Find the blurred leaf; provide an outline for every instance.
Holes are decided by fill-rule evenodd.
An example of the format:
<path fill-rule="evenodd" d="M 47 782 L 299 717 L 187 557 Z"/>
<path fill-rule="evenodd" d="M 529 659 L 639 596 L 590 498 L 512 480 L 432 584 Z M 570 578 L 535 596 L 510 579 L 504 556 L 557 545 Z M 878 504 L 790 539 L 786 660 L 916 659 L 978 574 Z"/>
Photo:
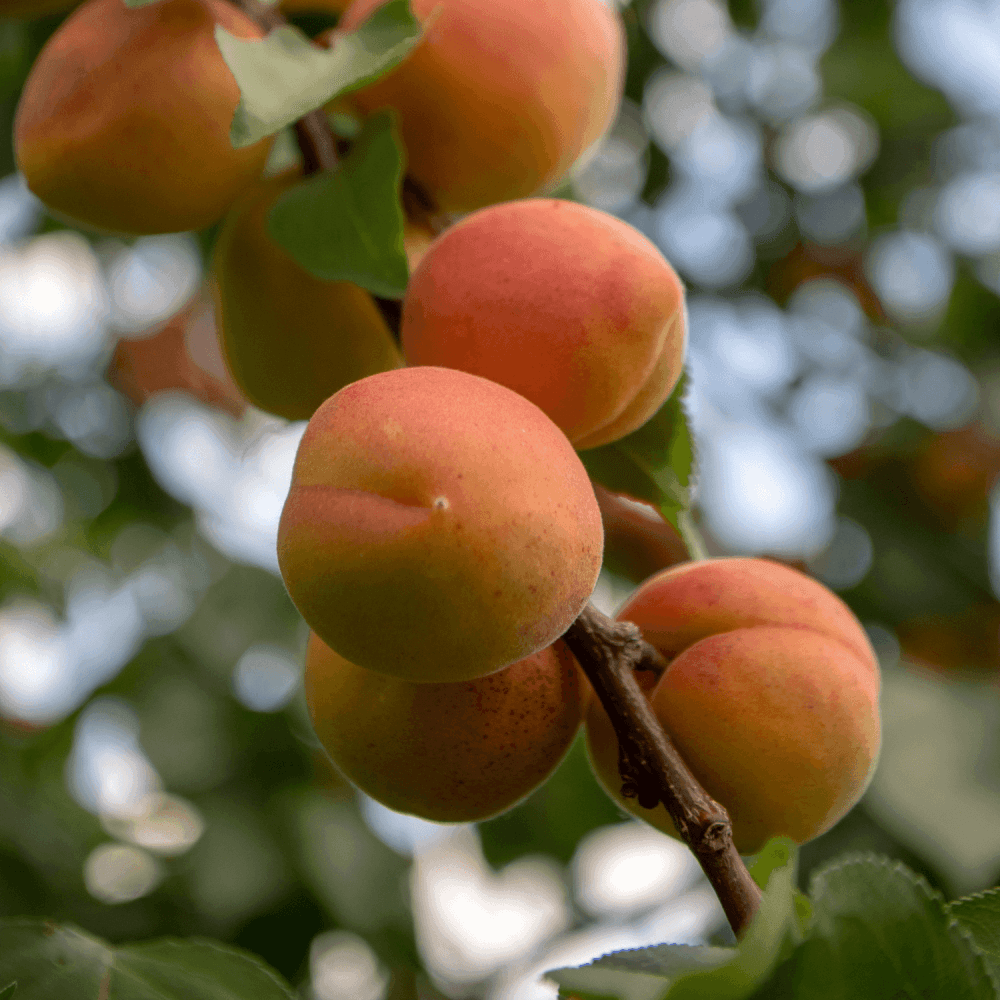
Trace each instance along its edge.
<path fill-rule="evenodd" d="M 798 869 L 798 846 L 790 838 L 778 837 L 770 840 L 748 865 L 749 873 L 762 890 L 766 889 L 771 875 L 776 869 L 781 868 L 791 862 L 794 869 Z M 796 889 L 794 895 L 795 908 L 799 921 L 799 928 L 802 933 L 806 931 L 811 919 L 812 905 L 807 896 Z"/>
<path fill-rule="evenodd" d="M 685 371 L 669 398 L 649 421 L 637 430 L 616 442 L 580 452 L 580 457 L 592 478 L 610 490 L 652 503 L 680 533 L 692 558 L 704 558 L 704 546 L 691 520 L 689 512 L 696 462 L 693 439 L 688 422 L 685 400 L 689 379 Z"/>
<path fill-rule="evenodd" d="M 409 924 L 410 917 L 403 889 L 404 876 L 409 867 L 408 861 L 390 849 L 374 836 L 364 823 L 352 801 L 333 801 L 314 790 L 297 790 L 289 795 L 281 807 L 290 820 L 300 856 L 300 865 L 316 894 L 341 926 L 364 934 L 395 924 Z"/>
<path fill-rule="evenodd" d="M 993 885 L 1000 871 L 1000 758 L 987 750 L 1000 723 L 1000 703 L 994 678 L 950 677 L 910 665 L 882 670 L 882 743 L 879 764 L 864 801 L 865 811 L 879 821 L 882 827 L 925 859 L 945 878 L 951 895 L 963 895 Z"/>
<path fill-rule="evenodd" d="M 382 76 L 401 62 L 421 39 L 422 27 L 410 10 L 408 0 L 391 0 L 375 11 L 355 32 L 337 36 L 333 47 L 326 49 L 315 45 L 299 30 L 290 26 L 279 27 L 262 40 L 239 40 L 219 26 L 215 27 L 215 36 L 224 60 L 238 83 L 242 95 L 231 125 L 231 140 L 235 149 L 248 146 L 292 123 L 309 112 L 321 107 L 337 95 L 357 89 Z"/>
<path fill-rule="evenodd" d="M 801 927 L 795 902 L 795 853 L 784 838 L 770 842 L 758 856 L 757 876 L 768 879 L 760 909 L 740 942 L 734 948 L 667 944 L 607 955 L 582 968 L 550 971 L 545 975 L 555 980 L 563 991 L 571 990 L 583 998 L 614 997 L 624 1000 L 739 1000 L 751 995 L 801 937 Z"/>
<path fill-rule="evenodd" d="M 864 1000 L 874 997 L 920 998 L 938 996 L 956 1000 L 990 1000 L 998 995 L 989 967 L 970 935 L 951 919 L 941 898 L 926 882 L 899 863 L 873 856 L 860 856 L 839 860 L 813 877 L 810 894 L 814 909 L 809 938 L 781 967 L 755 998 L 810 1000 Z"/>
<path fill-rule="evenodd" d="M 209 941 L 195 940 L 164 940 L 116 948 L 77 929 L 39 920 L 0 921 L 0 980 L 15 973 L 24 980 L 31 977 L 18 995 L 18 1000 L 61 1000 L 66 997 L 98 1000 L 112 995 L 116 1000 L 295 1000 L 296 995 L 278 975 L 253 955 Z"/>
<path fill-rule="evenodd" d="M 947 904 L 946 909 L 971 936 L 989 966 L 996 981 L 1000 984 L 1000 888 L 997 888 Z"/>
<path fill-rule="evenodd" d="M 625 814 L 601 788 L 592 773 L 586 751 L 586 740 L 582 731 L 560 765 L 547 781 L 519 805 L 497 817 L 478 824 L 484 855 L 489 863 L 497 869 L 526 854 L 544 853 L 568 864 L 582 838 L 595 828 L 620 822 Z"/>
<path fill-rule="evenodd" d="M 334 172 L 319 173 L 280 194 L 269 214 L 268 233 L 308 272 L 325 281 L 352 281 L 383 298 L 402 298 L 408 282 L 408 268 L 403 239 L 404 217 L 399 194 L 404 168 L 404 157 L 392 110 L 384 110 L 368 118 L 349 155 Z"/>
<path fill-rule="evenodd" d="M 17 987 L 17 981 L 11 983 L 0 992 L 0 1000 L 11 1000 Z"/>

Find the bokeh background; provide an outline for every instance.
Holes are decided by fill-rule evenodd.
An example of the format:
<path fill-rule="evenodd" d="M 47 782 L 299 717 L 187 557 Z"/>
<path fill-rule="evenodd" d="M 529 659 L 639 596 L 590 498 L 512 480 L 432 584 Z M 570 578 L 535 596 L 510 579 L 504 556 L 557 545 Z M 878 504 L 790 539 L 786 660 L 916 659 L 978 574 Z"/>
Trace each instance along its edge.
<path fill-rule="evenodd" d="M 436 997 L 537 1000 L 556 996 L 539 972 L 630 945 L 728 940 L 723 915 L 685 847 L 623 817 L 596 787 L 579 744 L 547 785 L 507 816 L 477 826 L 443 827 L 399 816 L 352 792 L 325 762 L 308 725 L 298 678 L 306 633 L 276 574 L 274 535 L 301 427 L 246 408 L 222 367 L 205 283 L 212 233 L 121 241 L 80 233 L 51 219 L 21 183 L 7 142 L 0 153 L 0 457 L 0 915 L 39 915 L 72 922 L 114 941 L 206 934 L 259 952 L 312 1000 Z M 697 518 L 712 553 L 769 554 L 809 571 L 842 595 L 867 626 L 884 668 L 884 751 L 869 793 L 840 825 L 802 850 L 801 883 L 820 862 L 846 850 L 876 850 L 907 861 L 950 898 L 995 884 L 1000 876 L 1000 493 L 1000 6 L 985 0 L 637 0 L 621 8 L 630 39 L 626 98 L 612 133 L 575 172 L 566 194 L 621 215 L 658 243 L 689 285 L 691 416 L 700 454 Z M 631 532 L 613 540 L 594 601 L 609 611 L 672 549 L 650 511 L 634 506 Z M 27 68 L 62 14 L 35 20 L 0 19 L 0 111 L 7 136 Z M 318 12 L 297 21 L 312 32 L 334 20 Z"/>

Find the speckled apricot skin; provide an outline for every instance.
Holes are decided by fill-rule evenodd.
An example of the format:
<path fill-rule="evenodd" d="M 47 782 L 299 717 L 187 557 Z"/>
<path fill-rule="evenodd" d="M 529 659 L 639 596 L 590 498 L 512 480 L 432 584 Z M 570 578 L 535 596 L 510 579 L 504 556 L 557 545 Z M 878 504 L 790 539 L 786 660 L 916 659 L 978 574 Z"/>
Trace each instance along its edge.
<path fill-rule="evenodd" d="M 411 0 L 413 12 L 424 24 L 435 9 L 439 9 L 419 46 L 396 70 L 352 95 L 366 114 L 388 105 L 399 110 L 409 172 L 443 211 L 465 212 L 499 201 L 531 196 L 554 188 L 584 151 L 605 133 L 618 110 L 624 78 L 625 48 L 622 20 L 611 5 L 595 0 Z M 355 30 L 386 0 L 356 0 L 345 13 L 337 29 Z"/>
<path fill-rule="evenodd" d="M 532 400 L 556 422 L 577 448 L 591 448 L 616 440 L 646 423 L 670 394 L 682 372 L 686 337 L 684 290 L 680 279 L 653 243 L 635 229 L 607 213 L 577 203 L 554 199 L 533 199 L 491 206 L 469 215 L 436 238 L 413 273 L 404 303 L 400 337 L 408 363 L 454 367 L 501 383 Z"/>
<path fill-rule="evenodd" d="M 217 221 L 246 185 L 262 172 L 272 142 L 270 138 L 238 151 L 232 148 L 228 132 L 240 93 L 213 37 L 216 23 L 240 38 L 259 38 L 263 34 L 250 18 L 223 0 L 170 0 L 131 10 L 120 0 L 89 0 L 67 19 L 45 46 L 31 70 L 19 101 L 14 126 L 15 157 L 30 189 L 56 213 L 101 230 L 137 235 L 201 229 Z"/>
<path fill-rule="evenodd" d="M 252 403 L 267 412 L 292 420 L 309 419 L 325 399 L 349 383 L 372 374 L 399 367 L 404 363 L 392 333 L 369 292 L 350 282 L 329 282 L 315 278 L 296 263 L 266 232 L 267 216 L 276 197 L 299 179 L 297 173 L 255 182 L 228 213 L 214 248 L 214 269 L 218 279 L 217 318 L 227 365 L 236 383 Z M 430 234 L 410 224 L 406 238 L 410 258 L 415 261 L 430 240 Z"/>
<path fill-rule="evenodd" d="M 670 662 L 665 674 L 647 695 L 656 714 L 697 779 L 731 814 L 735 845 L 744 854 L 756 853 L 771 836 L 785 835 L 802 844 L 833 826 L 861 796 L 873 773 L 880 743 L 878 663 L 862 628 L 843 602 L 819 583 L 787 567 L 761 559 L 733 558 L 685 564 L 648 579 L 618 613 L 618 619 L 633 621 Z M 678 836 L 664 805 L 648 811 L 620 794 L 617 739 L 602 705 L 593 697 L 587 707 L 587 735 L 592 764 L 601 784 L 622 807 L 672 836 Z"/>
<path fill-rule="evenodd" d="M 416 367 L 379 373 L 347 386 L 322 404 L 309 423 L 295 459 L 291 488 L 278 527 L 278 560 L 289 594 L 310 627 L 341 656 L 360 666 L 417 682 L 461 681 L 484 676 L 540 650 L 562 635 L 590 597 L 601 565 L 603 533 L 599 508 L 584 467 L 563 434 L 536 406 L 512 391 L 476 376 L 444 368 Z"/>
<path fill-rule="evenodd" d="M 554 770 L 570 746 L 581 724 L 580 674 L 576 661 L 560 641 L 491 675 L 471 681 L 439 684 L 416 684 L 360 668 L 340 657 L 313 634 L 307 650 L 305 681 L 308 704 L 316 732 L 336 768 L 357 787 L 391 809 L 440 822 L 468 822 L 486 819 L 506 811 L 538 787 Z"/>

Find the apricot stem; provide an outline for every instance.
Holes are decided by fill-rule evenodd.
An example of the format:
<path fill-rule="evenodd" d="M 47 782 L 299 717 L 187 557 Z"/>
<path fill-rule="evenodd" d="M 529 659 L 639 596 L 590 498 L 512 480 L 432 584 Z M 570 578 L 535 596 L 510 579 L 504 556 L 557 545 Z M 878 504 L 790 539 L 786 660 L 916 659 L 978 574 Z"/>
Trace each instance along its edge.
<path fill-rule="evenodd" d="M 667 666 L 661 654 L 643 639 L 639 627 L 630 622 L 616 622 L 588 603 L 562 638 L 578 660 L 614 726 L 620 747 L 619 767 L 623 783 L 622 792 L 626 797 L 637 797 L 642 807 L 652 808 L 662 801 L 683 840 L 692 850 L 717 895 L 734 933 L 739 937 L 749 925 L 760 904 L 761 894 L 733 843 L 731 822 L 727 811 L 702 788 L 659 723 L 634 676 L 636 670 L 652 670 L 661 673 Z"/>
<path fill-rule="evenodd" d="M 605 530 L 606 546 L 610 543 L 624 562 L 626 574 L 637 581 L 641 581 L 664 569 L 690 560 L 690 556 L 679 533 L 651 506 L 645 509 L 612 492 L 594 480 L 592 484 L 601 512 Z"/>

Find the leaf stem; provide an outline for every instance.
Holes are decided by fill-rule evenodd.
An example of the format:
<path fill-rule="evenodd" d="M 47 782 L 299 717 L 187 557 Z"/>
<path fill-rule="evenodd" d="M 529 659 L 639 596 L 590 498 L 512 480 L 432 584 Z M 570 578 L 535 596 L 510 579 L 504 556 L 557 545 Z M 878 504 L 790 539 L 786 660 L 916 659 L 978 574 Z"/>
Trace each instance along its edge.
<path fill-rule="evenodd" d="M 623 794 L 649 809 L 663 802 L 681 836 L 696 857 L 720 901 L 732 929 L 738 937 L 747 929 L 760 904 L 761 894 L 733 844 L 730 816 L 699 784 L 658 721 L 635 676 L 635 671 L 653 670 L 657 677 L 668 667 L 660 653 L 642 638 L 641 630 L 632 622 L 617 622 L 588 604 L 562 638 L 576 657 L 607 712 L 617 735 L 620 749 L 619 763 Z"/>

